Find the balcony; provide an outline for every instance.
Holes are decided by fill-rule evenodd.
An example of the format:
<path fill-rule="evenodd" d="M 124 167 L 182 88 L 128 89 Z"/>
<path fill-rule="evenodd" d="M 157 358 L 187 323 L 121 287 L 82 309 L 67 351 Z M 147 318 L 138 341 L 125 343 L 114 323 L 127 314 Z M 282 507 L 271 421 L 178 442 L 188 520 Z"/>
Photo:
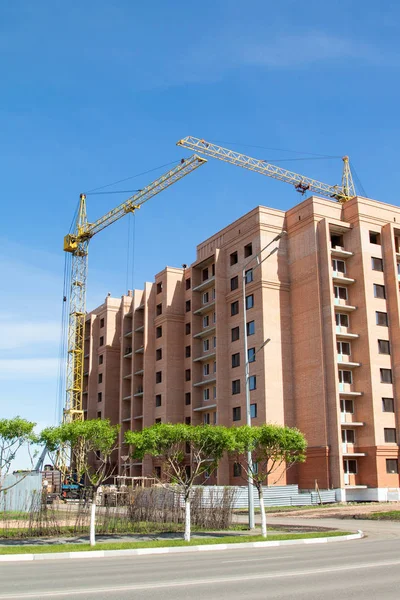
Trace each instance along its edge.
<path fill-rule="evenodd" d="M 143 304 L 139 305 L 136 309 L 138 311 L 144 310 L 145 306 L 144 302 Z"/>
<path fill-rule="evenodd" d="M 342 397 L 348 397 L 352 398 L 362 396 L 363 392 L 354 391 L 353 386 L 354 388 L 353 384 L 347 384 L 339 383 L 339 396 Z"/>
<path fill-rule="evenodd" d="M 357 452 L 357 448 L 354 444 L 346 443 L 342 443 L 342 455 L 344 458 L 348 458 L 365 457 L 367 453 L 361 452 Z"/>
<path fill-rule="evenodd" d="M 355 283 L 356 280 L 352 278 L 347 277 L 344 273 L 337 271 L 333 271 L 332 274 L 332 278 L 334 283 L 350 285 L 354 283 Z"/>
<path fill-rule="evenodd" d="M 193 362 L 203 362 L 212 359 L 216 357 L 216 352 L 212 352 L 201 356 L 197 358 L 193 359 Z"/>
<path fill-rule="evenodd" d="M 127 395 L 128 396 L 125 396 L 121 399 L 125 401 L 131 400 L 131 395 Z"/>
<path fill-rule="evenodd" d="M 131 421 L 131 417 L 130 416 L 122 419 L 120 420 L 123 422 L 129 422 Z"/>
<path fill-rule="evenodd" d="M 361 363 L 351 361 L 349 356 L 348 355 L 338 354 L 337 357 L 337 363 L 339 367 L 344 367 L 352 369 L 361 366 Z"/>
<path fill-rule="evenodd" d="M 143 388 L 138 388 L 136 392 L 134 393 L 134 397 L 142 397 L 144 392 L 143 393 Z"/>
<path fill-rule="evenodd" d="M 135 350 L 135 354 L 143 354 L 144 352 L 144 346 L 143 346 L 139 347 L 139 348 Z"/>
<path fill-rule="evenodd" d="M 213 403 L 215 404 L 211 404 L 204 406 L 198 407 L 193 409 L 193 412 L 202 412 L 214 409 L 217 407 L 217 404 Z"/>
<path fill-rule="evenodd" d="M 141 420 L 143 419 L 143 415 L 137 415 L 139 416 L 134 416 L 133 419 L 136 420 Z M 140 464 L 142 463 L 137 463 Z"/>
<path fill-rule="evenodd" d="M 215 301 L 213 301 L 209 303 L 204 305 L 200 308 L 194 311 L 193 310 L 193 315 L 202 315 L 212 310 L 215 306 Z"/>
<path fill-rule="evenodd" d="M 142 376 L 144 373 L 144 369 L 140 369 L 133 374 L 136 376 Z"/>
<path fill-rule="evenodd" d="M 354 421 L 351 420 L 353 415 L 348 413 L 340 413 L 341 419 L 341 427 L 345 428 L 348 427 L 352 428 L 355 427 L 362 427 L 364 426 L 364 422 L 360 422 Z"/>
<path fill-rule="evenodd" d="M 338 298 L 334 298 L 334 306 L 335 310 L 339 310 L 342 312 L 350 312 L 355 311 L 357 307 L 348 304 L 346 300 L 343 300 Z"/>
<path fill-rule="evenodd" d="M 338 339 L 345 339 L 349 340 L 353 339 L 357 339 L 359 338 L 359 334 L 357 334 L 349 332 L 348 327 L 336 326 L 336 335 Z"/>
<path fill-rule="evenodd" d="M 355 254 L 351 252 L 344 249 L 343 247 L 339 246 L 334 246 L 336 247 L 331 247 L 331 255 L 334 257 L 339 258 L 343 258 L 345 259 L 350 257 L 354 255 Z"/>
<path fill-rule="evenodd" d="M 205 290 L 214 285 L 215 281 L 215 276 L 212 277 L 204 281 L 200 284 L 192 288 L 192 291 L 195 292 L 200 291 L 198 292 Z"/>
<path fill-rule="evenodd" d="M 132 348 L 130 347 L 126 347 L 124 353 L 124 357 L 126 357 L 127 358 L 132 356 Z"/>
<path fill-rule="evenodd" d="M 123 379 L 126 379 L 127 380 L 132 378 L 132 374 L 128 374 L 124 376 L 123 375 Z"/>
<path fill-rule="evenodd" d="M 210 335 L 215 332 L 216 328 L 215 326 L 212 326 L 194 335 L 193 336 L 194 339 L 198 339 L 209 336 Z"/>
<path fill-rule="evenodd" d="M 211 377 L 195 383 L 193 383 L 193 387 L 199 387 L 214 383 L 216 382 L 216 377 L 214 376 Z"/>
<path fill-rule="evenodd" d="M 132 336 L 132 330 L 129 331 L 124 334 L 125 339 L 126 338 L 131 338 Z"/>
<path fill-rule="evenodd" d="M 139 333 L 144 332 L 144 325 L 142 325 L 136 328 L 135 329 L 135 333 Z"/>

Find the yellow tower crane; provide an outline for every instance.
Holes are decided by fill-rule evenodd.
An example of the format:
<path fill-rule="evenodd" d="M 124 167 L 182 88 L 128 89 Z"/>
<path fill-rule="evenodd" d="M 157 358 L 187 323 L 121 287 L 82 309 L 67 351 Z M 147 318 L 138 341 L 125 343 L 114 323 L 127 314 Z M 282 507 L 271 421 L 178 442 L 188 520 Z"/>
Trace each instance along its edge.
<path fill-rule="evenodd" d="M 356 193 L 350 168 L 348 155 L 342 158 L 344 165 L 341 185 L 329 185 L 271 164 L 265 161 L 248 156 L 192 136 L 188 136 L 178 141 L 176 145 L 196 151 L 207 156 L 212 157 L 261 174 L 293 185 L 297 191 L 303 194 L 309 191 L 325 197 L 332 198 L 341 203 L 345 203 L 357 194 Z"/>
<path fill-rule="evenodd" d="M 84 419 L 82 404 L 85 324 L 86 310 L 86 286 L 88 262 L 88 248 L 89 240 L 99 232 L 129 213 L 132 213 L 148 200 L 198 168 L 207 160 L 194 154 L 190 158 L 182 160 L 180 164 L 167 172 L 121 204 L 93 223 L 87 222 L 86 209 L 86 196 L 81 193 L 79 208 L 76 220 L 74 232 L 65 236 L 64 241 L 64 251 L 72 253 L 72 261 L 69 306 L 69 314 L 67 348 L 66 397 L 63 418 L 65 422 Z"/>

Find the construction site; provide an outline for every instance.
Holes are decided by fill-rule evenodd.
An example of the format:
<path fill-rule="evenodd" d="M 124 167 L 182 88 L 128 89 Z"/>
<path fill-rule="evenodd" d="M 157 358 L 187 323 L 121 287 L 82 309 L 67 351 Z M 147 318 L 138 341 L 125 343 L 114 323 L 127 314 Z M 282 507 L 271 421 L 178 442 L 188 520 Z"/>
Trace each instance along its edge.
<path fill-rule="evenodd" d="M 66 292 L 64 297 L 67 371 L 63 420 L 106 419 L 121 426 L 118 455 L 114 459 L 117 476 L 137 482 L 163 478 L 162 466 L 149 457 L 135 463 L 123 438 L 127 431 L 139 431 L 156 423 L 216 424 L 228 426 L 274 423 L 298 428 L 308 440 L 307 460 L 267 484 L 298 486 L 300 491 L 333 490 L 337 501 L 384 501 L 399 500 L 397 388 L 400 384 L 400 291 L 400 208 L 356 194 L 348 157 L 344 156 L 341 183 L 333 186 L 200 139 L 189 136 L 180 140 L 177 145 L 195 153 L 94 222 L 87 219 L 85 193 L 81 197 L 74 227 L 64 239 L 64 249 L 69 257 Z M 290 184 L 303 198 L 287 212 L 259 205 L 205 240 L 197 240 L 195 262 L 169 267 L 149 276 L 149 281 L 116 299 L 110 293 L 99 307 L 86 307 L 86 290 L 89 242 L 101 243 L 101 231 L 126 215 L 132 213 L 156 195 L 214 159 Z M 207 482 L 214 486 L 243 486 L 239 465 L 225 458 Z M 196 185 L 202 185 L 200 168 Z"/>

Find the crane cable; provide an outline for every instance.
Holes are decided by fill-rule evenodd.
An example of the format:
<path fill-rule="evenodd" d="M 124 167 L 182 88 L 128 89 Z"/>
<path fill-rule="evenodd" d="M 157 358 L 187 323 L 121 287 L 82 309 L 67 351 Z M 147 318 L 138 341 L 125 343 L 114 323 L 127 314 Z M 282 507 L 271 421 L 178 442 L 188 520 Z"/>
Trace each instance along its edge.
<path fill-rule="evenodd" d="M 54 419 L 55 417 L 55 423 L 59 423 L 62 418 L 62 412 L 64 404 L 64 396 L 66 376 L 66 371 L 67 337 L 67 331 L 69 318 L 68 311 L 70 291 L 71 263 L 72 258 L 70 253 L 64 253 L 64 265 L 63 288 L 63 293 L 61 315 L 61 326 L 59 347 L 58 360 L 58 379 L 57 394 Z"/>

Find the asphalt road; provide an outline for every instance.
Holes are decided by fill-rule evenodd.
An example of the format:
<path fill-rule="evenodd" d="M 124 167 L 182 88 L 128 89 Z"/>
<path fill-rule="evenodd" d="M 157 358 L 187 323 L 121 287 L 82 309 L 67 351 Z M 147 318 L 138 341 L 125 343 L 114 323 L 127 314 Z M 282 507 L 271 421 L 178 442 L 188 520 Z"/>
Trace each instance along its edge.
<path fill-rule="evenodd" d="M 374 599 L 397 600 L 400 596 L 400 539 L 394 538 L 383 540 L 372 537 L 362 540 L 337 543 L 222 551 L 206 551 L 197 553 L 74 560 L 46 560 L 29 563 L 0 563 L 0 599 L 72 599 L 121 600 L 134 599 L 147 600 L 171 598 L 171 600 L 198 599 L 217 600 L 240 600 L 244 598 L 254 600 L 332 600 L 342 596 L 348 600 L 363 600 Z"/>

